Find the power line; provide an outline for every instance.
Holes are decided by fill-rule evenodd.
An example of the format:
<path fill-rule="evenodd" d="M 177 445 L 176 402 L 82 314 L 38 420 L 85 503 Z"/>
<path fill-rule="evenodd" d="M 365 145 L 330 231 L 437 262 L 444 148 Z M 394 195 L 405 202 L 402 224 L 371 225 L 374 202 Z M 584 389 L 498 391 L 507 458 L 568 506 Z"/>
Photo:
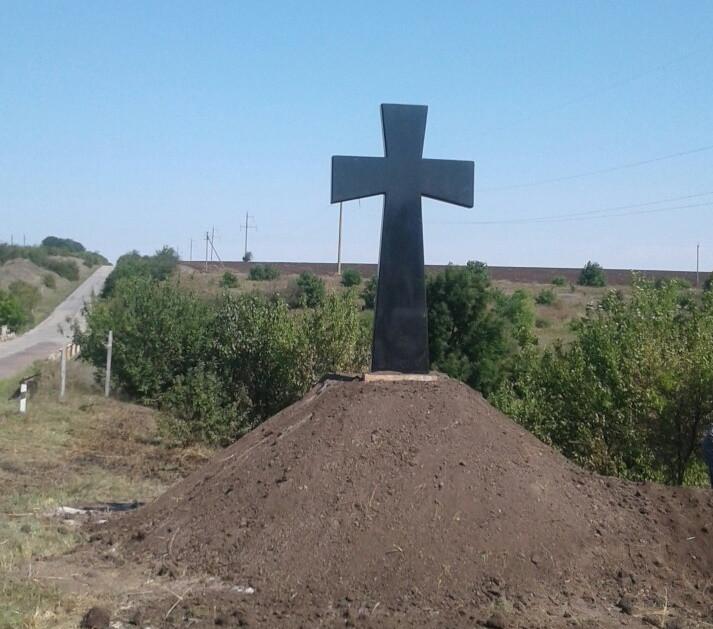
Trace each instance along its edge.
<path fill-rule="evenodd" d="M 607 173 L 675 158 L 713 149 L 713 145 L 705 146 L 685 151 L 644 160 L 638 162 L 570 175 L 562 177 L 541 180 L 505 186 L 493 187 L 480 189 L 479 192 L 488 192 L 509 190 L 530 187 L 550 183 L 561 182 L 594 175 Z"/>
<path fill-rule="evenodd" d="M 541 115 L 551 113 L 565 108 L 572 104 L 579 102 L 612 90 L 647 75 L 664 69 L 681 61 L 696 55 L 701 52 L 710 49 L 712 45 L 708 44 L 667 62 L 636 73 L 618 81 L 615 81 L 604 87 L 596 90 L 591 91 L 553 106 L 539 110 L 511 122 L 481 133 L 476 137 L 482 137 L 533 119 Z"/>
<path fill-rule="evenodd" d="M 560 222 L 612 218 L 642 214 L 655 213 L 711 206 L 713 202 L 707 202 L 644 210 L 621 212 L 613 214 L 605 214 L 609 212 L 616 212 L 620 210 L 626 210 L 704 196 L 713 194 L 712 191 L 642 203 L 626 205 L 574 213 L 515 219 L 509 219 L 489 221 L 444 221 L 439 224 L 474 225 L 489 225 Z"/>

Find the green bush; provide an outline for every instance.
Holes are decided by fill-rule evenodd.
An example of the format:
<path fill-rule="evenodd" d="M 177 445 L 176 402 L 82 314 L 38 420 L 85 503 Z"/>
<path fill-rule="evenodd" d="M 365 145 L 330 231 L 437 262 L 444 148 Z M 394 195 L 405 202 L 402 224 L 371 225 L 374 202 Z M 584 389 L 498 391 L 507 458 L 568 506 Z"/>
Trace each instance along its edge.
<path fill-rule="evenodd" d="M 427 277 L 429 351 L 432 368 L 459 379 L 486 394 L 495 389 L 506 376 L 509 363 L 523 346 L 533 342 L 532 329 L 534 315 L 531 299 L 521 290 L 510 296 L 491 288 L 489 271 L 484 263 L 470 261 L 465 267 L 447 266 L 443 271 Z"/>
<path fill-rule="evenodd" d="M 79 267 L 76 261 L 63 259 L 51 258 L 47 258 L 38 266 L 42 266 L 47 269 L 70 281 L 77 281 L 79 278 Z"/>
<path fill-rule="evenodd" d="M 85 247 L 80 243 L 68 238 L 59 238 L 52 236 L 48 236 L 42 240 L 42 246 L 49 248 L 52 248 L 64 250 L 68 252 L 85 252 Z"/>
<path fill-rule="evenodd" d="M 225 271 L 222 276 L 220 282 L 220 286 L 224 288 L 236 288 L 238 285 L 238 280 L 235 274 L 229 271 Z"/>
<path fill-rule="evenodd" d="M 16 331 L 22 328 L 27 323 L 27 315 L 18 298 L 0 289 L 0 325 L 7 325 L 12 331 Z"/>
<path fill-rule="evenodd" d="M 595 262 L 588 261 L 580 272 L 578 283 L 583 286 L 602 287 L 606 285 L 605 275 L 601 266 Z"/>
<path fill-rule="evenodd" d="M 346 268 L 342 273 L 341 284 L 346 287 L 356 286 L 361 283 L 361 276 L 360 272 L 356 269 L 350 268 Z"/>
<path fill-rule="evenodd" d="M 542 305 L 551 305 L 555 303 L 556 299 L 556 293 L 551 289 L 542 289 L 535 297 L 535 303 Z"/>
<path fill-rule="evenodd" d="M 538 317 L 535 321 L 535 327 L 539 329 L 543 329 L 546 328 L 551 327 L 551 322 L 549 319 Z"/>
<path fill-rule="evenodd" d="M 327 371 L 357 371 L 366 368 L 369 352 L 370 322 L 362 317 L 353 292 L 329 296 L 313 310 L 293 312 L 279 296 L 268 299 L 257 293 L 237 295 L 226 293 L 218 300 L 202 301 L 169 281 L 157 281 L 145 275 L 120 278 L 110 296 L 94 303 L 86 314 L 87 331 L 75 330 L 75 340 L 83 346 L 82 357 L 98 367 L 98 377 L 102 378 L 106 352 L 104 344 L 109 330 L 114 332 L 112 379 L 125 393 L 166 412 L 160 424 L 178 441 L 230 442 L 246 430 L 295 401 L 304 394 L 313 381 Z"/>
<path fill-rule="evenodd" d="M 312 353 L 312 369 L 314 376 L 318 377 L 326 373 L 341 372 L 351 372 L 363 370 L 368 366 L 370 355 L 371 334 L 372 322 L 362 316 L 357 304 L 357 296 L 353 289 L 340 294 L 334 293 L 327 296 L 308 320 L 308 329 L 309 343 Z"/>
<path fill-rule="evenodd" d="M 575 339 L 569 346 L 559 345 L 539 355 L 534 349 L 521 353 L 512 381 L 504 383 L 491 399 L 499 408 L 534 432 L 540 439 L 555 446 L 577 463 L 603 474 L 622 476 L 634 480 L 649 480 L 679 484 L 690 478 L 702 432 L 713 411 L 713 293 L 704 293 L 702 300 L 675 282 L 654 283 L 636 278 L 630 300 L 612 290 L 579 321 L 574 324 Z"/>
<path fill-rule="evenodd" d="M 373 310 L 375 306 L 377 287 L 377 276 L 372 276 L 365 281 L 363 290 L 362 291 L 362 297 L 364 301 L 364 305 L 365 309 Z"/>
<path fill-rule="evenodd" d="M 172 276 L 177 268 L 180 259 L 173 248 L 165 246 L 152 256 L 143 256 L 135 250 L 121 256 L 105 282 L 102 293 L 102 297 L 107 297 L 113 293 L 118 282 L 123 278 L 144 277 L 157 280 L 163 280 Z"/>
<path fill-rule="evenodd" d="M 56 287 L 56 280 L 54 275 L 50 274 L 45 274 L 42 279 L 43 285 L 48 288 L 51 289 L 55 289 Z"/>
<path fill-rule="evenodd" d="M 564 286 L 566 282 L 565 277 L 561 275 L 557 275 L 552 278 L 551 283 L 556 286 Z"/>
<path fill-rule="evenodd" d="M 269 265 L 255 265 L 250 268 L 248 275 L 248 279 L 254 281 L 268 281 L 277 279 L 280 275 L 279 269 Z"/>
<path fill-rule="evenodd" d="M 302 302 L 306 307 L 313 308 L 317 306 L 323 302 L 325 295 L 325 283 L 323 279 L 310 271 L 303 271 L 299 276 L 296 283 L 301 295 Z"/>
<path fill-rule="evenodd" d="M 86 313 L 87 325 L 86 333 L 75 329 L 75 341 L 82 346 L 82 357 L 98 367 L 101 375 L 106 357 L 105 344 L 109 330 L 113 330 L 112 380 L 131 396 L 147 403 L 160 404 L 162 395 L 169 390 L 179 375 L 189 373 L 205 359 L 203 354 L 212 337 L 213 308 L 188 293 L 179 292 L 170 282 L 159 282 L 147 276 L 140 275 L 118 279 L 109 298 L 100 300 Z"/>

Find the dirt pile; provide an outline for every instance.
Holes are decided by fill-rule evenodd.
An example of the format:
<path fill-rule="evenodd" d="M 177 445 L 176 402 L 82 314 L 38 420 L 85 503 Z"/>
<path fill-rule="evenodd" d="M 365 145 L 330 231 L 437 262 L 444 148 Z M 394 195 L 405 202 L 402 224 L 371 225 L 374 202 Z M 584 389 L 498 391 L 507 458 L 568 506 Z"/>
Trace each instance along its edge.
<path fill-rule="evenodd" d="M 114 547 L 115 553 L 181 578 L 203 574 L 214 575 L 222 585 L 210 595 L 212 609 L 250 626 L 474 626 L 477 621 L 503 627 L 640 626 L 643 621 L 664 623 L 657 626 L 712 620 L 706 594 L 713 577 L 713 503 L 709 492 L 631 483 L 585 473 L 489 405 L 479 394 L 457 381 L 443 378 L 433 382 L 371 383 L 326 381 L 301 400 L 261 425 L 152 503 L 97 528 L 97 540 Z M 191 605 L 207 607 L 206 596 L 185 599 L 167 623 L 187 621 Z"/>

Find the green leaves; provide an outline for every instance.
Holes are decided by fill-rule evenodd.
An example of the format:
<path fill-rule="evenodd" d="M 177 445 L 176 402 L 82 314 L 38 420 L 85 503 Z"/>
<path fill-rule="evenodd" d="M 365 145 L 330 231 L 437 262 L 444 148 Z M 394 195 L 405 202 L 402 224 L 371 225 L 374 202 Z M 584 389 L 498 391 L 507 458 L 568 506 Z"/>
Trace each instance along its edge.
<path fill-rule="evenodd" d="M 540 355 L 531 351 L 521 356 L 512 382 L 501 387 L 492 399 L 496 404 L 546 441 L 555 445 L 568 457 L 601 473 L 617 475 L 637 480 L 655 480 L 678 484 L 682 483 L 698 447 L 699 436 L 713 409 L 713 300 L 705 294 L 702 298 L 675 281 L 654 283 L 636 278 L 630 300 L 612 290 L 575 325 L 576 338 L 570 348 L 559 346 Z"/>
<path fill-rule="evenodd" d="M 105 362 L 105 343 L 109 329 L 114 331 L 112 378 L 126 393 L 146 403 L 155 405 L 169 412 L 163 423 L 177 440 L 228 443 L 252 426 L 300 398 L 313 382 L 326 371 L 358 371 L 364 369 L 368 360 L 370 327 L 364 320 L 353 293 L 327 296 L 314 310 L 291 311 L 281 298 L 267 299 L 259 294 L 225 295 L 211 303 L 181 290 L 171 281 L 160 281 L 140 275 L 119 279 L 110 296 L 96 303 L 87 314 L 87 332 L 75 331 L 75 340 L 83 345 L 82 356 L 98 367 L 101 375 Z"/>
<path fill-rule="evenodd" d="M 441 272 L 427 278 L 427 292 L 430 360 L 433 368 L 463 381 L 487 395 L 498 387 L 507 373 L 509 363 L 521 348 L 533 340 L 531 328 L 534 322 L 534 314 L 530 298 L 521 290 L 510 296 L 490 287 L 489 273 L 485 264 L 478 262 L 470 262 L 464 267 L 448 266 Z"/>

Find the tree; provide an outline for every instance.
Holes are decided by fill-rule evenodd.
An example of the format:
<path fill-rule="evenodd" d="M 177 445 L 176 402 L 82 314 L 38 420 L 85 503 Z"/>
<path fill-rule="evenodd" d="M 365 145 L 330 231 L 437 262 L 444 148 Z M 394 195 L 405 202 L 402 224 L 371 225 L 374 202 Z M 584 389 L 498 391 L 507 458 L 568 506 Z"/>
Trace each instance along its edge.
<path fill-rule="evenodd" d="M 16 331 L 22 327 L 27 321 L 27 315 L 22 305 L 17 297 L 0 289 L 0 325 L 7 325 L 11 330 Z"/>
<path fill-rule="evenodd" d="M 356 286 L 361 283 L 361 276 L 360 272 L 356 269 L 351 268 L 347 268 L 342 272 L 341 283 L 344 287 Z"/>
<path fill-rule="evenodd" d="M 363 290 L 362 291 L 362 297 L 364 301 L 364 305 L 365 309 L 372 310 L 374 309 L 375 305 L 377 286 L 377 276 L 372 276 L 365 281 Z"/>
<path fill-rule="evenodd" d="M 522 354 L 512 381 L 503 385 L 492 399 L 504 411 L 578 463 L 601 473 L 618 475 L 637 480 L 655 480 L 680 485 L 693 467 L 701 433 L 713 410 L 713 296 L 705 293 L 701 299 L 675 282 L 654 283 L 636 278 L 630 301 L 611 290 L 575 327 L 576 340 L 568 347 L 558 345 L 540 355 L 533 350 Z"/>
<path fill-rule="evenodd" d="M 279 269 L 269 265 L 253 265 L 249 270 L 248 275 L 248 279 L 254 281 L 267 281 L 277 279 L 280 275 Z"/>
<path fill-rule="evenodd" d="M 310 271 L 302 271 L 297 280 L 297 285 L 303 302 L 308 308 L 313 308 L 322 303 L 325 296 L 325 284 L 323 279 Z"/>
<path fill-rule="evenodd" d="M 82 252 L 86 251 L 85 247 L 80 243 L 68 238 L 60 238 L 52 236 L 48 236 L 42 240 L 42 246 L 50 248 L 63 249 L 70 252 Z"/>
<path fill-rule="evenodd" d="M 487 394 L 497 387 L 506 374 L 509 362 L 522 345 L 527 344 L 532 338 L 531 326 L 534 322 L 534 316 L 529 298 L 521 291 L 510 297 L 501 292 L 491 289 L 489 273 L 486 264 L 471 261 L 464 267 L 449 265 L 437 274 L 428 276 L 426 284 L 428 311 L 429 349 L 432 368 L 446 373 Z"/>
<path fill-rule="evenodd" d="M 580 272 L 578 283 L 583 286 L 604 287 L 606 284 L 605 276 L 601 265 L 595 262 L 588 261 Z"/>
<path fill-rule="evenodd" d="M 234 288 L 238 286 L 238 281 L 237 277 L 233 273 L 229 271 L 225 271 L 221 277 L 220 286 L 224 288 Z"/>

